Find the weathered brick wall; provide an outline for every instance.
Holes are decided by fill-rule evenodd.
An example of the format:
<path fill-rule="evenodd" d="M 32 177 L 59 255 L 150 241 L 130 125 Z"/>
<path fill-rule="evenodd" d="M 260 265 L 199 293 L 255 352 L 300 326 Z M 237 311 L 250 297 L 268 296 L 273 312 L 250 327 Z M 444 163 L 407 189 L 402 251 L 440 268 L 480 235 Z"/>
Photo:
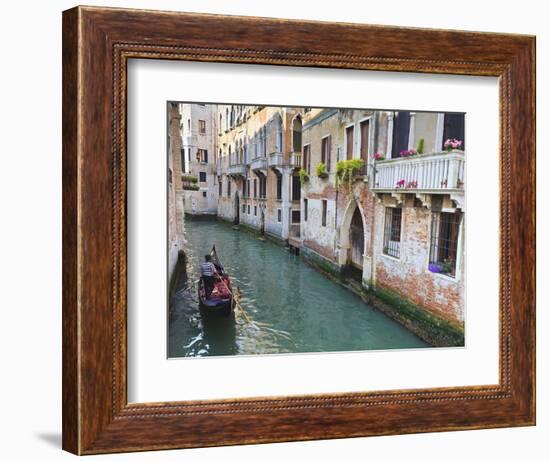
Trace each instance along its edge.
<path fill-rule="evenodd" d="M 377 203 L 375 209 L 376 220 L 375 227 L 374 251 L 376 255 L 375 282 L 377 287 L 389 289 L 409 301 L 453 322 L 464 322 L 464 276 L 463 271 L 460 267 L 456 279 L 428 271 L 431 215 L 429 210 L 424 207 L 415 207 L 409 206 L 403 207 L 402 230 L 399 259 L 383 254 L 383 240 L 385 209 L 383 205 Z"/>

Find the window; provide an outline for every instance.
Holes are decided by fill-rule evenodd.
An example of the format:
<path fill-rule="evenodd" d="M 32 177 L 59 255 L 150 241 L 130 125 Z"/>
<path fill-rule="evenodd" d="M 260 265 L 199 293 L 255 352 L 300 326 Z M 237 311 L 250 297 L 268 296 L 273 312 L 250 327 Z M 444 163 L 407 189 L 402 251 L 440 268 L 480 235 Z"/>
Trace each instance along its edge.
<path fill-rule="evenodd" d="M 281 200 L 282 198 L 282 175 L 277 175 L 276 178 L 277 178 L 276 189 L 276 196 L 277 200 Z"/>
<path fill-rule="evenodd" d="M 222 177 L 218 177 L 218 194 L 221 198 L 222 194 Z"/>
<path fill-rule="evenodd" d="M 205 199 L 207 197 L 207 193 L 208 192 L 204 191 L 203 190 L 202 195 Z"/>
<path fill-rule="evenodd" d="M 302 119 L 298 116 L 293 120 L 292 130 L 293 152 L 301 153 L 302 149 Z"/>
<path fill-rule="evenodd" d="M 281 222 L 282 218 L 282 213 L 281 209 L 278 209 L 277 212 L 277 221 L 280 222 Z"/>
<path fill-rule="evenodd" d="M 206 132 L 206 121 L 204 120 L 199 120 L 199 133 L 201 134 L 205 134 Z"/>
<path fill-rule="evenodd" d="M 244 203 L 242 206 L 242 213 L 244 214 L 246 211 L 246 206 Z"/>
<path fill-rule="evenodd" d="M 265 176 L 261 176 L 259 182 L 259 186 L 260 186 L 259 190 L 260 198 L 266 198 L 266 178 Z"/>
<path fill-rule="evenodd" d="M 345 132 L 346 134 L 346 159 L 349 160 L 353 158 L 353 154 L 354 134 L 354 125 L 347 127 Z"/>
<path fill-rule="evenodd" d="M 310 145 L 306 145 L 305 147 L 304 145 L 302 165 L 303 169 L 308 173 L 306 174 L 310 174 L 310 168 L 311 152 Z"/>
<path fill-rule="evenodd" d="M 257 196 L 257 179 L 255 179 L 253 180 L 254 194 L 254 198 L 258 197 Z"/>
<path fill-rule="evenodd" d="M 207 178 L 206 180 L 206 172 L 199 172 L 199 181 L 202 182 L 206 182 Z"/>
<path fill-rule="evenodd" d="M 219 115 L 219 135 L 223 134 L 222 133 L 222 120 L 223 118 L 221 112 Z"/>
<path fill-rule="evenodd" d="M 254 216 L 257 216 L 257 206 L 254 206 Z"/>
<path fill-rule="evenodd" d="M 462 142 L 460 149 L 465 151 L 464 136 L 464 114 L 445 113 L 444 116 L 443 143 L 444 144 L 447 139 L 456 139 Z M 444 150 L 444 145 L 440 147 Z"/>
<path fill-rule="evenodd" d="M 330 156 L 330 136 L 326 136 L 328 137 L 323 138 L 321 142 L 321 162 L 325 164 L 327 172 L 331 171 L 330 170 L 331 157 Z"/>
<path fill-rule="evenodd" d="M 242 182 L 242 196 L 245 197 L 247 196 L 246 192 L 246 188 L 247 182 L 248 181 L 244 180 Z"/>
<path fill-rule="evenodd" d="M 397 208 L 387 207 L 385 215 L 384 236 L 384 242 L 383 253 L 392 257 L 399 258 L 400 250 L 401 223 L 402 219 L 402 208 Z"/>
<path fill-rule="evenodd" d="M 197 159 L 198 159 L 200 163 L 208 163 L 208 151 L 204 149 L 198 149 L 197 155 Z"/>
<path fill-rule="evenodd" d="M 308 200 L 306 199 L 304 199 L 304 221 L 307 221 L 308 217 Z"/>
<path fill-rule="evenodd" d="M 231 180 L 232 179 L 228 178 L 227 187 L 227 196 L 230 197 L 231 195 Z"/>
<path fill-rule="evenodd" d="M 400 158 L 400 153 L 404 150 L 408 150 L 410 125 L 410 112 L 405 111 L 394 112 L 393 123 L 392 155 L 392 158 Z"/>
<path fill-rule="evenodd" d="M 247 206 L 248 210 L 246 211 L 248 211 L 248 215 L 250 215 L 250 205 Z"/>
<path fill-rule="evenodd" d="M 170 167 L 168 170 L 169 183 L 171 184 L 173 180 L 173 175 L 172 170 Z"/>
<path fill-rule="evenodd" d="M 192 130 L 191 129 L 191 119 L 188 119 L 188 131 Z"/>
<path fill-rule="evenodd" d="M 327 200 L 322 200 L 322 221 L 321 225 L 325 227 L 327 224 Z"/>
<path fill-rule="evenodd" d="M 186 171 L 185 164 L 185 150 L 186 149 L 182 148 L 181 147 L 180 151 L 181 171 L 184 172 Z"/>
<path fill-rule="evenodd" d="M 250 179 L 247 179 L 247 197 L 250 196 Z"/>
<path fill-rule="evenodd" d="M 301 196 L 301 185 L 300 181 L 299 176 L 293 175 L 292 178 L 292 200 L 294 201 L 296 200 L 300 200 Z"/>
<path fill-rule="evenodd" d="M 291 220 L 292 224 L 299 224 L 300 222 L 300 210 L 292 210 L 291 215 Z"/>
<path fill-rule="evenodd" d="M 434 212 L 432 216 L 431 232 L 429 270 L 435 273 L 441 273 L 453 277 L 456 275 L 456 267 L 459 227 L 461 219 L 461 213 Z"/>
<path fill-rule="evenodd" d="M 360 123 L 360 133 L 361 139 L 360 152 L 361 158 L 366 165 L 368 161 L 369 135 L 370 120 L 366 120 Z"/>

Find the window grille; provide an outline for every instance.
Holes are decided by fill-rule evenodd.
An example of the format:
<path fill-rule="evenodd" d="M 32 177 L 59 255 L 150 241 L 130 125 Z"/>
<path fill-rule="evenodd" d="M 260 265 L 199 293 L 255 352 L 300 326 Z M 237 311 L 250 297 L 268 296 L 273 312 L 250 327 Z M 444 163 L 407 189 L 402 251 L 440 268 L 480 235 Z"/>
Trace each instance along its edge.
<path fill-rule="evenodd" d="M 432 213 L 430 248 L 430 257 L 428 269 L 432 272 L 437 273 L 441 273 L 452 277 L 456 277 L 456 267 L 459 229 L 462 215 L 460 212 L 453 213 L 441 212 Z"/>
<path fill-rule="evenodd" d="M 384 237 L 384 244 L 383 253 L 392 257 L 399 258 L 400 252 L 401 228 L 402 216 L 402 208 L 396 208 L 388 207 L 385 214 Z"/>

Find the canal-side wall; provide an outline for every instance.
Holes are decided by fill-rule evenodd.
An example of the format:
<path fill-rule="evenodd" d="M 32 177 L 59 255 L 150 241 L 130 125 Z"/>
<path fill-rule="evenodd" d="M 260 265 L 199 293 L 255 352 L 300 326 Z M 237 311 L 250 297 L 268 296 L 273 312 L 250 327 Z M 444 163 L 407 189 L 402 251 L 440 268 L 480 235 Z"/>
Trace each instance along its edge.
<path fill-rule="evenodd" d="M 405 297 L 390 288 L 374 285 L 366 286 L 364 282 L 360 283 L 347 275 L 346 268 L 338 265 L 333 261 L 306 247 L 302 247 L 300 254 L 305 262 L 335 282 L 349 289 L 359 296 L 367 303 L 402 325 L 419 337 L 430 344 L 437 347 L 464 347 L 464 329 L 463 325 L 428 310 Z"/>
<path fill-rule="evenodd" d="M 464 265 L 459 262 L 459 269 L 455 277 L 428 271 L 430 253 L 431 211 L 423 206 L 412 206 L 413 200 L 407 200 L 402 208 L 402 232 L 399 257 L 390 256 L 383 253 L 383 238 L 384 216 L 386 208 L 383 204 L 376 204 L 376 216 L 375 227 L 378 231 L 374 243 L 374 252 L 376 256 L 376 268 L 373 283 L 379 290 L 388 290 L 403 299 L 422 308 L 432 314 L 459 326 L 464 322 L 465 289 L 464 284 Z M 460 241 L 459 248 L 463 245 Z"/>
<path fill-rule="evenodd" d="M 168 234 L 168 280 L 171 287 L 179 255 L 183 250 L 185 239 L 184 198 L 184 194 L 183 185 L 181 179 L 183 166 L 181 152 L 182 140 L 180 128 L 181 118 L 181 106 L 175 102 L 168 105 L 168 136 L 167 141 L 168 184 Z"/>

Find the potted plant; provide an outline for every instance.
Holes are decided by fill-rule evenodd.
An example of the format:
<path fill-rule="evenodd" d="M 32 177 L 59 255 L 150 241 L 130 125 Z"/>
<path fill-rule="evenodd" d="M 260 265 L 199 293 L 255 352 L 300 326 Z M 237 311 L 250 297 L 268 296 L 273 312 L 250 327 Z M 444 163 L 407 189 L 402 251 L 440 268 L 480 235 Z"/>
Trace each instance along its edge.
<path fill-rule="evenodd" d="M 451 139 L 447 139 L 444 144 L 444 149 L 450 152 L 450 151 L 458 149 L 460 149 L 462 145 L 462 141 L 453 138 Z"/>
<path fill-rule="evenodd" d="M 375 161 L 383 160 L 384 158 L 383 154 L 378 152 L 373 154 L 372 157 Z"/>
<path fill-rule="evenodd" d="M 442 269 L 439 264 L 435 263 L 430 263 L 428 266 L 428 270 L 433 273 L 441 273 L 442 271 Z"/>
<path fill-rule="evenodd" d="M 409 150 L 404 150 L 400 152 L 400 156 L 403 157 L 409 157 L 417 154 L 417 151 L 414 149 L 407 149 Z"/>
<path fill-rule="evenodd" d="M 328 174 L 327 169 L 325 163 L 321 162 L 316 167 L 316 174 L 319 178 L 323 179 L 327 179 L 329 175 Z"/>
<path fill-rule="evenodd" d="M 420 155 L 424 153 L 424 146 L 425 142 L 424 138 L 420 138 L 417 145 L 416 152 Z"/>
<path fill-rule="evenodd" d="M 300 183 L 303 185 L 305 182 L 309 181 L 309 176 L 304 168 L 300 169 L 299 174 Z"/>

